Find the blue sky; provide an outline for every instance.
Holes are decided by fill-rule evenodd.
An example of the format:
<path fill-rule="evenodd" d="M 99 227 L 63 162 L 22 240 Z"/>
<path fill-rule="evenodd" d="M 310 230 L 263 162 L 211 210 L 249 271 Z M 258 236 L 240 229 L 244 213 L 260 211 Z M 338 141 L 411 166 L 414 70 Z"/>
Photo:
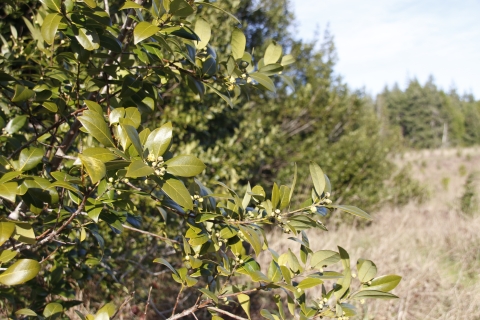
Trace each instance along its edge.
<path fill-rule="evenodd" d="M 315 29 L 323 33 L 328 23 L 331 32 L 334 36 L 339 58 L 336 68 L 337 73 L 341 74 L 346 82 L 354 89 L 365 87 L 367 93 L 374 95 L 382 91 L 386 84 L 390 86 L 397 82 L 404 89 L 408 79 L 415 77 L 423 84 L 432 74 L 438 86 L 446 90 L 456 86 L 458 93 L 473 93 L 476 98 L 480 100 L 480 0 L 463 0 L 459 1 L 445 0 L 375 0 L 290 0 L 296 16 L 298 34 L 306 40 L 313 39 Z"/>

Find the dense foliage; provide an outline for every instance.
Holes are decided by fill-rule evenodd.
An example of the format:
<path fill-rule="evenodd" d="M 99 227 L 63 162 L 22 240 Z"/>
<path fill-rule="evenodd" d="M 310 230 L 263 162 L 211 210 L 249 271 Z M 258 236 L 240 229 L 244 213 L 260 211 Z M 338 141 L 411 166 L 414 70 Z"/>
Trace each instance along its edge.
<path fill-rule="evenodd" d="M 475 100 L 472 95 L 461 96 L 454 90 L 448 93 L 438 89 L 431 77 L 423 86 L 416 80 L 411 80 L 404 91 L 395 86 L 391 89 L 386 88 L 382 94 L 377 97 L 377 111 L 389 127 L 398 129 L 407 147 L 420 148 L 434 148 L 452 146 L 468 146 L 480 143 L 480 102 Z"/>
<path fill-rule="evenodd" d="M 285 23 L 271 10 L 284 8 L 282 2 L 271 4 L 268 11 L 258 11 L 252 23 L 239 21 L 225 9 L 249 10 L 259 4 L 235 1 L 220 4 L 187 0 L 119 1 L 72 0 L 8 1 L 0 4 L 6 18 L 0 25 L 3 54 L 0 58 L 0 153 L 0 264 L 1 317 L 23 317 L 52 318 L 76 315 L 83 319 L 106 319 L 116 316 L 123 305 L 115 297 L 144 302 L 144 310 L 172 320 L 197 313 L 203 318 L 220 319 L 231 312 L 230 302 L 238 303 L 250 319 L 251 296 L 264 291 L 278 307 L 260 312 L 267 319 L 331 317 L 346 318 L 356 314 L 350 301 L 372 298 L 396 298 L 390 292 L 400 281 L 399 275 L 378 276 L 374 262 L 358 259 L 355 273 L 347 252 L 339 247 L 337 251 L 310 249 L 306 229 L 326 229 L 321 219 L 331 210 L 339 209 L 368 220 L 370 216 L 359 208 L 332 203 L 330 181 L 314 160 L 314 152 L 299 166 L 308 169 L 311 179 L 310 187 L 302 183 L 303 201 L 294 193 L 297 178 L 296 165 L 291 173 L 292 185 L 272 183 L 275 175 L 268 176 L 271 187 L 261 188 L 264 168 L 240 196 L 235 189 L 219 182 L 207 186 L 198 177 L 206 168 L 207 176 L 215 178 L 235 177 L 230 171 L 233 162 L 248 161 L 243 179 L 255 168 L 274 165 L 275 156 L 282 155 L 280 169 L 297 159 L 291 150 L 302 139 L 307 150 L 314 150 L 315 139 L 323 137 L 323 145 L 342 155 L 341 141 L 366 140 L 378 131 L 361 123 L 372 117 L 359 97 L 349 94 L 346 87 L 331 81 L 331 61 L 308 46 L 281 41 L 282 33 L 273 32 L 269 41 L 262 39 L 259 25 L 264 22 L 280 26 Z M 280 229 L 298 247 L 277 253 L 266 241 L 266 227 Z M 273 94 L 279 87 L 285 96 L 294 89 L 284 89 L 292 80 L 281 73 L 290 71 L 297 79 L 298 89 L 289 101 L 280 101 Z M 305 64 L 311 59 L 319 68 L 303 73 L 292 67 L 296 57 Z M 138 284 L 142 274 L 161 277 L 161 284 Z M 260 253 L 272 255 L 269 266 L 260 266 L 256 259 Z M 372 156 L 358 149 L 353 166 Z M 337 120 L 324 122 L 315 105 L 322 100 L 323 114 Z M 81 314 L 77 306 L 97 310 L 96 316 Z M 309 296 L 315 286 L 323 288 L 318 296 Z M 305 104 L 304 111 L 293 107 L 294 100 Z M 349 190 L 361 182 L 350 178 Z M 244 143 L 249 149 L 244 154 L 237 148 Z M 306 119 L 299 112 L 312 119 L 314 123 L 298 123 Z M 280 154 L 276 141 L 287 148 Z M 255 45 L 257 50 L 246 50 L 246 44 Z M 264 112 L 255 107 L 263 100 Z M 228 160 L 214 160 L 224 153 Z M 328 103 L 341 107 L 333 112 Z M 342 268 L 326 269 L 338 263 Z M 239 179 L 230 181 L 235 188 Z"/>

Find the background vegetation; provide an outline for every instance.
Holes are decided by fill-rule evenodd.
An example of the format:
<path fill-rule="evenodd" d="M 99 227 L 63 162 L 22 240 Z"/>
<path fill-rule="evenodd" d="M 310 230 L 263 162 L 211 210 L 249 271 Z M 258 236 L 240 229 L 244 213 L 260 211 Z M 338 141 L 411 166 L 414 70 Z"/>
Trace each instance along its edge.
<path fill-rule="evenodd" d="M 418 229 L 411 215 L 436 200 L 440 191 L 427 187 L 439 183 L 447 191 L 451 190 L 454 179 L 449 176 L 442 182 L 427 182 L 421 178 L 419 162 L 399 161 L 398 155 L 409 149 L 471 146 L 480 143 L 480 102 L 469 96 L 439 90 L 432 79 L 423 85 L 412 79 L 406 90 L 387 88 L 376 98 L 351 89 L 335 72 L 336 54 L 333 36 L 326 31 L 315 43 L 305 43 L 291 33 L 295 20 L 287 1 L 228 0 L 214 3 L 220 8 L 236 16 L 246 37 L 246 51 L 252 53 L 254 65 L 260 68 L 268 46 L 275 42 L 283 48 L 283 55 L 289 54 L 288 68 L 270 73 L 276 88 L 275 92 L 244 84 L 240 73 L 231 88 L 227 81 L 218 89 L 231 98 L 231 105 L 220 95 L 203 92 L 192 77 L 159 72 L 146 79 L 142 90 L 153 90 L 145 84 L 161 81 L 160 98 L 150 102 L 137 93 L 134 80 L 109 107 L 113 108 L 134 106 L 141 112 L 142 128 L 158 128 L 172 122 L 173 132 L 169 155 L 193 154 L 205 163 L 206 169 L 197 177 L 217 194 L 225 193 L 226 189 L 212 183 L 219 180 L 243 195 L 251 185 L 263 184 L 266 200 L 273 197 L 274 183 L 288 185 L 295 174 L 293 163 L 298 163 L 298 177 L 308 176 L 310 161 L 319 162 L 327 172 L 333 187 L 331 193 L 333 204 L 349 203 L 374 212 L 383 231 L 378 236 L 374 228 L 339 227 L 316 250 L 332 247 L 332 242 L 353 248 L 386 239 L 391 229 L 386 221 L 401 221 L 406 228 Z M 168 269 L 152 262 L 154 257 L 166 257 L 176 268 L 184 263 L 175 243 L 156 238 L 152 234 L 182 242 L 180 234 L 188 229 L 171 211 L 159 209 L 149 200 L 129 196 L 129 187 L 120 180 L 118 186 L 124 194 L 115 196 L 125 202 L 127 226 L 149 231 L 147 234 L 133 234 L 127 229 L 120 233 L 114 219 L 101 209 L 98 227 L 90 225 L 87 240 L 70 246 L 51 245 L 43 256 L 52 254 L 56 261 L 44 276 L 26 286 L 0 289 L 6 317 L 23 306 L 41 312 L 47 303 L 62 300 L 62 305 L 70 316 L 75 317 L 75 309 L 85 314 L 94 312 L 111 300 L 118 307 L 125 300 L 126 306 L 118 317 L 145 316 L 143 311 L 149 309 L 147 318 L 168 317 L 177 302 L 180 310 L 194 304 L 197 296 L 188 292 L 178 301 L 177 290 L 164 290 L 177 286 Z M 9 0 L 0 4 L 0 11 L 4 19 L 0 21 L 3 58 L 0 62 L 4 73 L 34 73 L 25 67 L 26 61 L 34 61 L 37 49 L 30 43 L 17 43 L 16 39 L 33 34 L 28 24 L 45 17 L 49 11 L 38 1 Z M 37 125 L 33 118 L 49 126 L 44 110 L 33 109 L 34 117 L 21 109 L 12 109 L 9 93 L 4 93 L 0 113 L 2 156 L 6 156 L 22 146 Z M 232 36 L 236 26 L 229 15 L 211 6 L 198 6 L 197 15 L 206 19 L 214 27 L 206 54 L 199 50 L 196 58 L 207 59 L 213 47 L 220 61 L 230 53 Z M 459 202 L 450 208 L 456 215 L 448 215 L 448 221 L 469 219 L 459 212 L 475 218 L 478 206 L 474 173 L 469 167 L 462 195 L 457 195 Z M 395 315 L 399 318 L 420 317 L 421 311 L 409 305 L 409 299 L 418 299 L 420 294 L 410 292 L 403 286 L 402 299 L 383 312 L 381 307 L 365 307 L 364 313 L 388 319 Z M 71 63 L 68 51 L 80 52 L 75 58 L 86 64 L 90 61 L 100 61 L 103 57 L 63 43 L 57 37 L 58 65 Z M 410 252 L 425 252 L 426 247 L 417 248 L 406 239 L 403 247 L 382 246 L 375 252 L 376 258 L 389 257 L 396 261 L 407 246 Z M 312 181 L 301 178 L 297 182 L 298 196 L 292 199 L 292 206 L 309 206 L 312 201 Z M 266 307 L 271 310 L 276 308 L 274 301 L 262 292 L 251 293 L 252 314 Z M 26 115 L 31 119 L 21 126 L 27 133 L 10 136 L 9 119 Z M 112 21 L 126 19 L 119 10 L 125 1 L 108 1 Z M 95 69 L 86 67 L 83 81 L 92 83 L 82 99 L 98 89 L 98 82 L 88 77 Z M 268 237 L 272 248 L 289 247 L 272 230 Z M 227 301 L 223 307 L 235 314 L 244 314 L 241 305 Z M 137 63 L 146 63 L 145 51 L 131 46 Z M 428 271 L 400 265 L 404 276 Z M 398 264 L 388 262 L 383 272 L 396 272 Z M 334 211 L 333 217 L 339 225 L 345 223 L 345 217 Z M 47 76 L 67 85 L 66 80 L 51 72 Z M 438 310 L 443 310 L 448 301 L 442 297 L 438 301 Z M 8 216 L 13 208 L 3 205 L 2 217 Z M 89 1 L 76 3 L 87 13 Z M 27 251 L 26 257 L 38 257 L 41 253 Z M 465 270 L 472 270 L 475 262 L 468 260 Z M 45 45 L 40 55 L 49 55 L 49 46 Z M 429 169 L 432 160 L 427 158 L 422 160 Z M 59 126 L 59 132 L 66 133 L 69 127 Z M 86 138 L 80 143 L 92 144 L 93 139 Z M 473 318 L 478 309 L 468 309 Z M 79 237 L 71 234 L 66 242 Z M 9 81 L 3 72 L 1 82 Z M 437 286 L 439 293 L 447 284 Z M 48 146 L 56 141 L 43 140 Z M 72 99 L 80 100 L 71 90 Z M 436 238 L 427 231 L 428 239 Z M 457 252 L 450 258 L 456 262 Z M 367 249 L 358 249 L 361 256 Z M 45 218 L 40 224 L 52 222 Z M 192 18 L 181 23 L 193 23 Z M 472 281 L 459 276 L 460 281 Z M 418 285 L 411 281 L 407 287 Z M 425 264 L 424 260 L 411 263 Z"/>

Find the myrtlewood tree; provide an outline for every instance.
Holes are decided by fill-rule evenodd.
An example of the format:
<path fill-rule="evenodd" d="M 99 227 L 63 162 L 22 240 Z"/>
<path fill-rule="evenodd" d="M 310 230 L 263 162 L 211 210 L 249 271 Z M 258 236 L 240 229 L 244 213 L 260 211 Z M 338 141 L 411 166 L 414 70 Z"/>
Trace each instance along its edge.
<path fill-rule="evenodd" d="M 154 262 L 163 265 L 178 286 L 169 314 L 157 312 L 165 318 L 176 319 L 202 312 L 204 317 L 245 319 L 243 315 L 230 313 L 228 303 L 237 301 L 250 319 L 250 296 L 261 290 L 270 294 L 279 308 L 259 312 L 266 319 L 308 319 L 325 317 L 345 319 L 356 314 L 351 301 L 369 298 L 397 298 L 390 292 L 402 279 L 397 275 L 377 276 L 377 268 L 371 260 L 358 259 L 355 272 L 345 249 L 311 251 L 306 229 L 327 229 L 320 220 L 329 210 L 342 210 L 368 220 L 369 215 L 356 207 L 332 204 L 330 182 L 317 163 L 310 162 L 310 173 L 313 185 L 309 199 L 299 208 L 292 208 L 296 173 L 290 186 L 274 184 L 269 197 L 261 186 L 249 187 L 241 198 L 232 188 L 217 182 L 214 193 L 195 177 L 206 168 L 194 155 L 172 155 L 172 122 L 149 128 L 151 114 L 163 107 L 164 99 L 177 86 L 190 90 L 201 99 L 206 95 L 217 95 L 227 104 L 233 106 L 235 99 L 249 90 L 276 91 L 273 79 L 295 60 L 275 42 L 270 43 L 258 62 L 245 50 L 246 38 L 240 27 L 233 30 L 228 53 L 221 57 L 209 43 L 215 29 L 201 9 L 210 8 L 230 17 L 230 24 L 238 23 L 235 17 L 209 1 L 164 0 L 142 1 L 44 0 L 42 6 L 33 1 L 23 18 L 23 28 L 12 24 L 9 29 L 3 28 L 0 62 L 0 153 L 0 291 L 2 315 L 12 318 L 35 317 L 40 319 L 65 316 L 76 303 L 72 293 L 85 287 L 98 271 L 107 274 L 113 287 L 123 284 L 121 278 L 110 268 L 130 240 L 150 239 L 140 248 L 156 256 Z M 280 229 L 298 248 L 277 254 L 267 243 L 265 226 Z M 81 319 L 108 319 L 117 315 L 122 306 L 109 302 L 99 309 L 95 315 L 76 313 Z M 271 264 L 262 266 L 255 260 L 263 250 L 271 255 Z M 180 301 L 186 290 L 195 297 L 190 305 Z M 5 1 L 13 10 L 20 2 Z M 152 302 L 149 295 L 145 311 Z M 124 243 L 113 240 L 123 236 Z"/>

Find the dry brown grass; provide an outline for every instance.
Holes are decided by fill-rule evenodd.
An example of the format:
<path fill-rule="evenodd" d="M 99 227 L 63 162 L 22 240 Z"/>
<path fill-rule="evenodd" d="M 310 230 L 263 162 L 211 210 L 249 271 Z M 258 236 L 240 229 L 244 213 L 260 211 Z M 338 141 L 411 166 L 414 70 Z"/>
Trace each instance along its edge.
<path fill-rule="evenodd" d="M 403 280 L 393 292 L 401 298 L 397 300 L 371 300 L 359 308 L 360 314 L 357 319 L 480 319 L 480 211 L 477 215 L 467 216 L 459 211 L 459 202 L 467 176 L 471 172 L 480 170 L 480 149 L 475 149 L 452 150 L 441 150 L 413 152 L 396 159 L 401 163 L 411 163 L 415 177 L 429 186 L 431 198 L 421 205 L 411 203 L 401 208 L 385 208 L 374 213 L 375 219 L 371 226 L 358 230 L 351 225 L 340 225 L 337 229 L 324 233 L 308 233 L 313 249 L 335 249 L 338 244 L 349 251 L 353 263 L 359 258 L 371 259 L 377 264 L 380 274 L 396 273 L 402 276 Z M 272 234 L 270 238 L 270 245 L 274 248 L 298 247 L 278 234 Z"/>

